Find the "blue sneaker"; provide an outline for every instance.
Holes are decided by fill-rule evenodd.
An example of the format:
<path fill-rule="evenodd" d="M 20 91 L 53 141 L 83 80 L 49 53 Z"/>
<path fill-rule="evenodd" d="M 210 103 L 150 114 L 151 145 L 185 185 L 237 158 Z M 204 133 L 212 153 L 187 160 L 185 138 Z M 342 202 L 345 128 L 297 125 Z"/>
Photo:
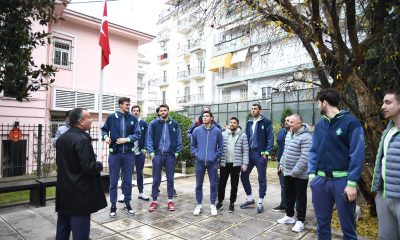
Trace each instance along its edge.
<path fill-rule="evenodd" d="M 255 203 L 254 199 L 251 201 L 247 201 L 241 204 L 240 207 L 242 209 L 251 208 L 249 207 L 254 207 Z"/>
<path fill-rule="evenodd" d="M 257 209 L 257 213 L 263 213 L 264 212 L 264 208 L 262 204 L 258 204 Z"/>

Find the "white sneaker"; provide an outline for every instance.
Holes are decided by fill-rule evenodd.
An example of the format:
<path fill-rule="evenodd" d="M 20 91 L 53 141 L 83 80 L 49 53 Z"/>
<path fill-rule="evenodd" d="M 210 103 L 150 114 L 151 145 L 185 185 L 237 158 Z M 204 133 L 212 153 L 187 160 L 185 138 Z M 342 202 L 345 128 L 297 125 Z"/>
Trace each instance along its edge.
<path fill-rule="evenodd" d="M 293 228 L 292 229 L 293 232 L 297 232 L 297 233 L 301 232 L 304 228 L 304 223 L 300 221 L 296 221 L 296 222 Z"/>
<path fill-rule="evenodd" d="M 197 205 L 194 211 L 193 210 L 193 215 L 198 216 L 202 211 L 202 205 Z"/>
<path fill-rule="evenodd" d="M 293 217 L 288 217 L 286 214 L 285 217 L 282 218 L 277 220 L 278 223 L 281 224 L 292 224 L 296 222 L 295 218 Z"/>
<path fill-rule="evenodd" d="M 124 194 L 121 194 L 118 198 L 118 202 L 123 203 L 124 203 Z"/>
<path fill-rule="evenodd" d="M 214 216 L 218 215 L 218 212 L 215 205 L 213 203 L 210 207 L 211 211 L 211 215 Z"/>

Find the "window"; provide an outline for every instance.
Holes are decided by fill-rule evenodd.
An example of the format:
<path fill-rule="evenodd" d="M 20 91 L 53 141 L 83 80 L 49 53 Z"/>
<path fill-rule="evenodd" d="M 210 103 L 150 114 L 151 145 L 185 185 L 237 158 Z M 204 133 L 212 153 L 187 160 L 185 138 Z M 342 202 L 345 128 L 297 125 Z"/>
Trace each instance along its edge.
<path fill-rule="evenodd" d="M 162 104 L 166 104 L 166 92 L 164 91 L 162 91 Z"/>
<path fill-rule="evenodd" d="M 222 101 L 225 102 L 230 102 L 231 100 L 231 91 L 229 90 L 222 90 Z"/>
<path fill-rule="evenodd" d="M 269 64 L 268 63 L 268 57 L 269 53 L 262 55 L 261 56 L 261 70 L 267 70 Z"/>
<path fill-rule="evenodd" d="M 144 76 L 142 74 L 138 74 L 138 86 L 145 86 L 144 80 Z"/>
<path fill-rule="evenodd" d="M 167 72 L 165 69 L 163 72 L 163 82 L 167 82 Z"/>
<path fill-rule="evenodd" d="M 267 88 L 265 87 L 263 87 L 261 88 L 262 92 L 262 98 L 266 98 L 267 90 Z"/>
<path fill-rule="evenodd" d="M 138 101 L 143 101 L 143 92 L 142 91 L 138 91 L 137 94 Z"/>
<path fill-rule="evenodd" d="M 267 90 L 267 98 L 271 98 L 272 94 L 272 87 L 268 87 Z"/>
<path fill-rule="evenodd" d="M 54 39 L 53 58 L 53 64 L 60 68 L 66 69 L 70 69 L 71 67 L 71 56 L 72 42 L 67 40 L 56 38 Z"/>
<path fill-rule="evenodd" d="M 184 102 L 188 102 L 190 97 L 190 87 L 185 87 L 184 90 Z"/>
<path fill-rule="evenodd" d="M 240 100 L 242 101 L 247 100 L 248 93 L 248 89 L 247 88 L 244 88 L 240 89 Z"/>

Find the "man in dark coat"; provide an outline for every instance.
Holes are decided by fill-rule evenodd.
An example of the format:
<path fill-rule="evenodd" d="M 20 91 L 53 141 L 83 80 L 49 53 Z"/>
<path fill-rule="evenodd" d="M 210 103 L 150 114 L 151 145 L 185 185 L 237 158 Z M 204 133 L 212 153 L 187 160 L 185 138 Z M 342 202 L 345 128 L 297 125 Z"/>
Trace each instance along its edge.
<path fill-rule="evenodd" d="M 86 109 L 78 108 L 74 108 L 70 113 L 69 117 L 70 129 L 58 138 L 56 145 L 57 151 L 56 155 L 57 163 L 56 207 L 56 211 L 58 214 L 56 240 L 68 239 L 72 230 L 73 239 L 89 239 L 90 227 L 90 214 L 95 212 L 107 206 L 107 204 L 101 180 L 100 173 L 103 167 L 101 162 L 96 162 L 96 158 L 91 143 L 90 137 L 85 131 L 90 130 L 92 121 L 90 114 Z"/>

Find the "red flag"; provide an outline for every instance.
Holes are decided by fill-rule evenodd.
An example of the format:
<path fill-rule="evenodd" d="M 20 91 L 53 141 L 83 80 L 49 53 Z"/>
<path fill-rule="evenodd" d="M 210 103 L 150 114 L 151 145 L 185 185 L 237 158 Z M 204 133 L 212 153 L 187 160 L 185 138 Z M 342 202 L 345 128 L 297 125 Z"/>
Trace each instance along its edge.
<path fill-rule="evenodd" d="M 109 42 L 108 26 L 107 13 L 107 1 L 105 0 L 104 10 L 103 15 L 100 33 L 99 45 L 100 45 L 102 49 L 101 68 L 102 69 L 109 64 L 110 47 Z"/>

